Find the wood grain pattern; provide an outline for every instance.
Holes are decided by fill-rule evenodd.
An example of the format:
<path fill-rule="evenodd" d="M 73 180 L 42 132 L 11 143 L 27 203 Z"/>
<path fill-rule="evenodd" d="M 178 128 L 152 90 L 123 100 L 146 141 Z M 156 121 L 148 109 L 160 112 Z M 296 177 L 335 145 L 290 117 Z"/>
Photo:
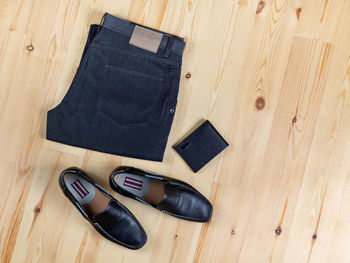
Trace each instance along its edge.
<path fill-rule="evenodd" d="M 350 62 L 350 2 L 345 0 L 206 0 L 114 0 L 0 0 L 0 185 L 0 242 L 1 262 L 279 262 L 350 262 Z M 106 154 L 60 144 L 45 140 L 46 112 L 61 101 L 68 89 L 77 68 L 90 24 L 98 22 L 105 11 L 145 25 L 184 37 L 187 43 L 185 50 L 177 110 L 163 162 L 157 163 Z M 63 196 L 57 182 L 60 171 L 69 166 L 82 167 L 110 192 L 107 176 L 112 169 L 120 165 L 131 165 L 172 176 L 192 184 L 211 200 L 214 206 L 213 218 L 209 223 L 201 224 L 178 220 L 115 193 L 112 194 L 132 211 L 144 227 L 148 235 L 148 242 L 141 250 L 132 251 L 105 240 L 89 225 Z M 209 119 L 231 145 L 197 174 L 193 173 L 171 147 L 204 119 Z M 184 77 L 189 71 L 191 78 Z"/>

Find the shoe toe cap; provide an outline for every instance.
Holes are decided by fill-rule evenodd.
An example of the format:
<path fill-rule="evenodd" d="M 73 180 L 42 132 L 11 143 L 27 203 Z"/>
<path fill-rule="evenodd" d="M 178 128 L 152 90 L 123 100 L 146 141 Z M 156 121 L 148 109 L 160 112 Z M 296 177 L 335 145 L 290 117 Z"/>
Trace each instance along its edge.
<path fill-rule="evenodd" d="M 145 244 L 147 240 L 147 236 L 142 227 L 138 222 L 136 218 L 124 207 L 120 204 L 114 201 L 105 212 L 95 217 L 95 219 L 99 226 L 103 235 L 115 242 L 123 245 L 127 247 L 132 249 L 136 249 L 140 248 Z"/>
<path fill-rule="evenodd" d="M 128 226 L 124 226 L 124 230 L 122 231 L 117 231 L 117 233 L 113 235 L 115 239 L 116 239 L 125 244 L 130 248 L 135 249 L 141 248 L 146 242 L 147 238 L 145 233 L 143 229 L 135 222 L 131 222 Z"/>

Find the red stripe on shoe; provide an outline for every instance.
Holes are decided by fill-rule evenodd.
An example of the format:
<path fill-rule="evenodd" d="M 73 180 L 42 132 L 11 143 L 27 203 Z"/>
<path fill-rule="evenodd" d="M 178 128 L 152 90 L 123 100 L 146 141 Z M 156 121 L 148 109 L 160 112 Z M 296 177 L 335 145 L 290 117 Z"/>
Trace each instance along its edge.
<path fill-rule="evenodd" d="M 132 185 L 128 185 L 126 182 L 124 185 L 129 187 L 132 188 L 139 190 L 143 189 L 141 188 L 143 187 L 137 187 Z"/>
<path fill-rule="evenodd" d="M 78 180 L 77 181 L 79 188 L 81 188 L 81 189 L 86 195 L 89 194 L 88 190 L 86 189 L 82 183 Z"/>
<path fill-rule="evenodd" d="M 76 186 L 76 184 L 75 183 L 71 184 L 71 185 L 77 194 L 82 198 L 84 198 L 84 197 Z"/>
<path fill-rule="evenodd" d="M 86 197 L 89 193 L 86 188 L 82 185 L 80 181 L 78 179 L 74 181 L 71 185 L 74 189 L 79 195 L 82 198 Z"/>
<path fill-rule="evenodd" d="M 76 180 L 75 184 L 76 186 L 84 197 L 88 194 L 83 190 L 81 186 L 82 184 L 81 185 L 80 181 Z"/>
<path fill-rule="evenodd" d="M 142 184 L 135 183 L 130 181 L 125 181 L 125 183 L 133 185 L 137 187 L 142 187 Z"/>
<path fill-rule="evenodd" d="M 137 184 L 141 185 L 144 183 L 141 181 L 133 178 L 127 177 L 126 176 L 125 181 L 126 181 Z"/>
<path fill-rule="evenodd" d="M 126 177 L 124 183 L 124 185 L 135 189 L 140 190 L 142 189 L 143 182 L 135 179 L 134 178 Z"/>

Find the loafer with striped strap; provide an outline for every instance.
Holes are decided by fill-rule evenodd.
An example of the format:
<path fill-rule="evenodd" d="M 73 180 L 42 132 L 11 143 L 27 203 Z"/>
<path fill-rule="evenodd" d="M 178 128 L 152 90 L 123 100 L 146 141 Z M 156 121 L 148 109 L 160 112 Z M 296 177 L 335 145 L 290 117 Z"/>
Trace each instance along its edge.
<path fill-rule="evenodd" d="M 210 202 L 203 195 L 190 185 L 182 181 L 132 167 L 119 167 L 112 172 L 110 176 L 110 182 L 111 188 L 120 194 L 134 199 L 138 201 L 151 206 L 167 214 L 183 219 L 199 222 L 206 222 L 210 220 L 213 208 Z"/>
<path fill-rule="evenodd" d="M 147 242 L 147 235 L 138 221 L 129 210 L 114 198 L 104 189 L 90 178 L 84 171 L 78 168 L 68 168 L 63 171 L 59 177 L 59 183 L 61 188 L 65 195 L 82 215 L 85 219 L 89 221 L 93 226 L 101 235 L 115 243 L 119 244 L 131 249 L 139 249 Z"/>

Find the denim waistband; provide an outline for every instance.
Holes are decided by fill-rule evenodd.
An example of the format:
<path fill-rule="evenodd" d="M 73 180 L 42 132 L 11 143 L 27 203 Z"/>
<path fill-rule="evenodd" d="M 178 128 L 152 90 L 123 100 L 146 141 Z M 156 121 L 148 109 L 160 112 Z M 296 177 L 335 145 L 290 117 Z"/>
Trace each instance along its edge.
<path fill-rule="evenodd" d="M 174 39 L 172 46 L 171 52 L 173 52 L 179 55 L 182 55 L 185 46 L 185 42 L 183 38 L 176 36 L 157 30 L 126 20 L 112 15 L 108 13 L 105 13 L 103 20 L 102 26 L 104 26 L 107 28 L 116 32 L 124 35 L 130 38 L 132 34 L 135 26 L 136 25 L 146 28 L 153 31 L 158 32 L 163 34 L 163 38 L 162 39 L 159 47 L 163 49 L 165 49 L 167 45 L 169 39 L 172 38 Z"/>

